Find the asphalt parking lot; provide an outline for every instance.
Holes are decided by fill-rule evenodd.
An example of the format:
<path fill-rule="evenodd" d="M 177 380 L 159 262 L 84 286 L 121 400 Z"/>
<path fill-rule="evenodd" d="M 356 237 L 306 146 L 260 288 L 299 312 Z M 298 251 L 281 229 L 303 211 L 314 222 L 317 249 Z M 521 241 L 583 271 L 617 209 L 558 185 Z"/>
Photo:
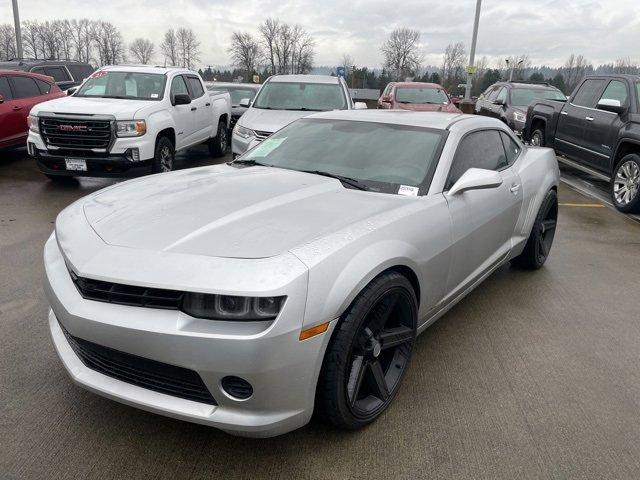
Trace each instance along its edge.
<path fill-rule="evenodd" d="M 597 195 L 597 183 L 589 197 L 564 184 L 560 188 L 560 220 L 552 253 L 545 267 L 535 273 L 502 268 L 419 338 L 410 369 L 395 404 L 374 425 L 352 434 L 333 430 L 315 421 L 304 428 L 274 439 L 252 440 L 232 437 L 213 429 L 151 414 L 96 396 L 73 385 L 56 356 L 46 326 L 47 305 L 41 286 L 42 248 L 58 212 L 74 200 L 114 181 L 88 178 L 63 185 L 51 184 L 21 150 L 0 153 L 0 436 L 0 479 L 104 479 L 247 478 L 293 479 L 428 478 L 588 479 L 640 478 L 640 330 L 637 299 L 640 282 L 640 223 L 609 208 Z M 178 167 L 212 164 L 205 148 L 180 157 Z M 566 178 L 590 182 L 575 172 L 565 171 Z"/>

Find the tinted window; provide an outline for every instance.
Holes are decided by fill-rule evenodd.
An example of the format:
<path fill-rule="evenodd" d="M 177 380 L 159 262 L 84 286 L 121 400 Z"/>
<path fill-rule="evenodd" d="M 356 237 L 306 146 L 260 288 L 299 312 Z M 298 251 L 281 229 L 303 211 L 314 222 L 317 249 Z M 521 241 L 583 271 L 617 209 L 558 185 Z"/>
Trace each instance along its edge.
<path fill-rule="evenodd" d="M 46 75 L 45 71 L 43 67 L 37 67 L 32 69 L 31 68 L 31 72 L 43 75 Z"/>
<path fill-rule="evenodd" d="M 186 84 L 182 76 L 176 76 L 173 80 L 171 86 L 171 96 L 173 97 L 179 94 L 189 94 Z"/>
<path fill-rule="evenodd" d="M 520 154 L 521 149 L 517 142 L 516 142 L 507 134 L 503 132 L 500 132 L 504 146 L 506 154 L 506 158 L 509 165 L 512 165 Z"/>
<path fill-rule="evenodd" d="M 73 64 L 71 65 L 67 65 L 67 67 L 76 82 L 80 82 L 89 77 L 94 71 L 92 67 L 88 65 L 80 65 Z"/>
<path fill-rule="evenodd" d="M 6 102 L 13 98 L 9 83 L 6 77 L 4 77 L 0 76 L 0 96 L 2 96 Z"/>
<path fill-rule="evenodd" d="M 490 101 L 494 101 L 497 95 L 500 88 L 498 85 L 497 87 L 493 87 L 493 90 L 491 91 L 487 97 L 487 100 Z"/>
<path fill-rule="evenodd" d="M 502 100 L 503 103 L 506 103 L 507 97 L 507 93 L 508 93 L 506 88 L 502 88 L 499 92 L 496 98 L 496 100 Z"/>
<path fill-rule="evenodd" d="M 232 105 L 235 106 L 239 105 L 242 99 L 246 99 L 253 100 L 258 90 L 247 87 L 238 87 L 218 86 L 214 84 L 207 87 L 208 90 L 214 92 L 227 92 L 230 94 Z"/>
<path fill-rule="evenodd" d="M 71 79 L 68 73 L 64 67 L 58 66 L 45 66 L 44 69 L 45 74 L 54 78 L 55 82 L 61 82 L 70 81 Z"/>
<path fill-rule="evenodd" d="M 14 98 L 25 98 L 37 96 L 41 95 L 40 91 L 36 83 L 33 79 L 26 77 L 19 76 L 15 76 L 11 78 L 14 89 L 16 97 Z"/>
<path fill-rule="evenodd" d="M 39 79 L 35 79 L 40 91 L 42 95 L 50 93 L 51 88 L 51 84 L 49 84 L 49 83 Z"/>
<path fill-rule="evenodd" d="M 533 101 L 537 99 L 543 99 L 565 101 L 567 100 L 564 94 L 558 90 L 553 89 L 531 88 L 516 88 L 511 90 L 511 104 L 514 106 L 526 107 Z"/>
<path fill-rule="evenodd" d="M 628 93 L 626 85 L 624 82 L 617 80 L 612 80 L 607 87 L 603 93 L 600 99 L 618 100 L 622 106 L 627 105 L 628 99 Z"/>
<path fill-rule="evenodd" d="M 492 170 L 498 170 L 507 166 L 507 161 L 503 144 L 499 132 L 495 130 L 485 130 L 471 133 L 464 137 L 461 141 L 456 152 L 445 189 L 448 190 L 469 168 L 478 168 Z"/>
<path fill-rule="evenodd" d="M 449 99 L 442 89 L 430 88 L 409 88 L 401 87 L 396 90 L 396 101 L 400 103 L 415 104 L 444 104 L 449 102 Z"/>
<path fill-rule="evenodd" d="M 572 100 L 572 103 L 575 105 L 593 108 L 596 104 L 597 99 L 604 82 L 603 80 L 591 79 L 586 79 L 583 83 Z"/>
<path fill-rule="evenodd" d="M 204 93 L 200 80 L 198 78 L 189 76 L 190 77 L 187 77 L 192 94 L 192 98 L 197 98 L 201 97 Z"/>
<path fill-rule="evenodd" d="M 280 110 L 299 110 L 318 111 L 342 109 L 347 109 L 347 104 L 343 89 L 340 84 L 327 84 L 276 82 L 272 81 L 264 85 L 254 103 L 253 107 L 258 108 L 264 108 Z"/>

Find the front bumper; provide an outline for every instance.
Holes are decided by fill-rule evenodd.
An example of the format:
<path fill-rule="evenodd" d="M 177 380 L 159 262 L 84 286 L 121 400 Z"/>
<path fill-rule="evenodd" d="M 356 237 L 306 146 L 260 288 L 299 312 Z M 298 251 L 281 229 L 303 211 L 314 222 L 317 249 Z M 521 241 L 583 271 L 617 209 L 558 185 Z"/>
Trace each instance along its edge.
<path fill-rule="evenodd" d="M 236 134 L 234 129 L 232 136 L 232 152 L 234 156 L 238 156 L 243 154 L 259 142 L 256 137 L 243 138 Z"/>
<path fill-rule="evenodd" d="M 105 303 L 82 299 L 67 270 L 68 259 L 63 256 L 54 236 L 45 245 L 45 289 L 51 305 L 49 324 L 52 339 L 58 354 L 69 374 L 75 383 L 96 393 L 135 407 L 172 417 L 215 427 L 234 434 L 256 437 L 268 437 L 284 433 L 306 424 L 312 416 L 316 382 L 334 322 L 326 333 L 301 342 L 298 338 L 304 316 L 306 292 L 306 275 L 292 283 L 286 304 L 274 322 L 222 322 L 195 319 L 179 311 L 154 309 Z M 71 335 L 118 351 L 196 371 L 218 405 L 205 404 L 154 391 L 116 379 L 87 367 L 71 348 L 61 326 Z M 244 401 L 235 399 L 222 390 L 221 379 L 229 375 L 241 377 L 253 385 L 253 395 Z M 129 265 L 132 270 L 139 271 L 139 265 Z"/>

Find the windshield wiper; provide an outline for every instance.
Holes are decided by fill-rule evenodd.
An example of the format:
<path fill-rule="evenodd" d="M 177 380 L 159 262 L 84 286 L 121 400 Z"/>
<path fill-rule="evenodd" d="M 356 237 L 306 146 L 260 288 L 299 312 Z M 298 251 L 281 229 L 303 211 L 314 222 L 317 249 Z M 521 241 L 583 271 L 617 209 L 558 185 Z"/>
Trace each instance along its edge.
<path fill-rule="evenodd" d="M 358 180 L 353 178 L 339 175 L 327 172 L 316 170 L 299 170 L 305 173 L 309 173 L 317 175 L 324 176 L 331 178 L 338 179 L 343 185 L 347 185 L 359 190 L 368 191 L 371 189 Z"/>
<path fill-rule="evenodd" d="M 227 165 L 233 166 L 234 165 L 255 166 L 265 166 L 270 167 L 271 165 L 264 163 L 259 162 L 253 159 L 237 159 L 239 160 L 234 160 L 230 162 L 227 162 Z"/>

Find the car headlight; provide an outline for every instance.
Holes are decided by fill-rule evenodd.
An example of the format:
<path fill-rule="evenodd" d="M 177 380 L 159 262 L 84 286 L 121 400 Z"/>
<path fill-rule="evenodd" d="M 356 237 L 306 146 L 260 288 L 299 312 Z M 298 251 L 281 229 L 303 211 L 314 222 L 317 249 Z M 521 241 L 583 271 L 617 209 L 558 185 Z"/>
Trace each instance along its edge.
<path fill-rule="evenodd" d="M 182 311 L 194 317 L 199 318 L 216 320 L 239 321 L 272 320 L 277 317 L 284 303 L 286 296 L 270 297 L 250 297 L 194 293 L 189 292 L 184 295 L 182 306 Z"/>
<path fill-rule="evenodd" d="M 522 123 L 526 122 L 526 114 L 517 111 L 515 112 L 514 113 L 514 120 Z"/>
<path fill-rule="evenodd" d="M 29 115 L 27 118 L 27 123 L 30 131 L 32 131 L 36 133 L 39 133 L 39 124 L 38 117 L 35 115 Z"/>
<path fill-rule="evenodd" d="M 254 131 L 245 127 L 236 124 L 233 133 L 244 139 L 247 139 L 256 136 Z"/>
<path fill-rule="evenodd" d="M 143 120 L 133 120 L 129 121 L 116 121 L 116 135 L 119 137 L 135 137 L 144 135 L 146 132 L 146 122 Z"/>

